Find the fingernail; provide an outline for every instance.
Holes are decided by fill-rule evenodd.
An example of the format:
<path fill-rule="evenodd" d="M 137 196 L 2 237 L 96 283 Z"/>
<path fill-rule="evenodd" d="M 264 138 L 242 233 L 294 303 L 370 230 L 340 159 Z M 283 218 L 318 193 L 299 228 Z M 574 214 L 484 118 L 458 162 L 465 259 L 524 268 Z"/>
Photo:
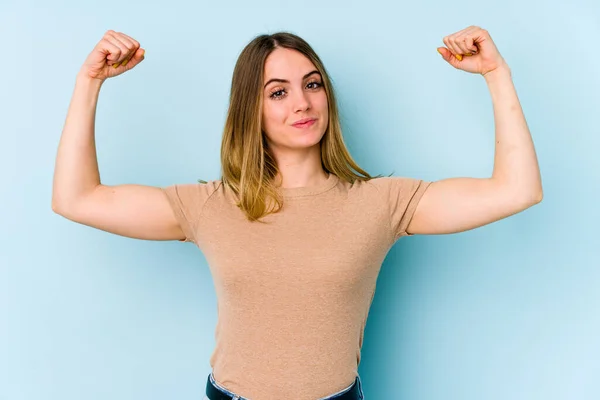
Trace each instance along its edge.
<path fill-rule="evenodd" d="M 458 54 L 454 56 L 460 61 L 462 61 L 463 58 L 462 55 Z"/>
<path fill-rule="evenodd" d="M 113 68 L 115 68 L 116 69 L 119 65 L 121 63 L 115 63 L 114 65 L 113 63 Z"/>
<path fill-rule="evenodd" d="M 437 50 L 437 51 L 439 54 L 443 56 L 442 52 L 438 49 Z"/>
<path fill-rule="evenodd" d="M 126 66 L 126 65 L 129 61 L 131 59 L 126 59 L 128 60 L 124 60 L 126 61 L 121 65 L 125 66 Z"/>

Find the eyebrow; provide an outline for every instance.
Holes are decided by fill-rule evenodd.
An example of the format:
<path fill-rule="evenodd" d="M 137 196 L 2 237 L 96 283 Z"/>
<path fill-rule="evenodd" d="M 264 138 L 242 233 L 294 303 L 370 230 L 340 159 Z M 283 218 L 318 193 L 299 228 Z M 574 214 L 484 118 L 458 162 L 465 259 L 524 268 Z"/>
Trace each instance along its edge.
<path fill-rule="evenodd" d="M 284 79 L 274 78 L 275 79 L 270 79 L 264 86 L 266 89 L 266 86 L 273 82 L 288 83 L 289 83 L 289 81 Z M 319 71 L 315 70 L 312 71 L 303 76 L 303 80 L 309 77 L 314 74 L 319 74 L 319 76 L 321 75 Z"/>

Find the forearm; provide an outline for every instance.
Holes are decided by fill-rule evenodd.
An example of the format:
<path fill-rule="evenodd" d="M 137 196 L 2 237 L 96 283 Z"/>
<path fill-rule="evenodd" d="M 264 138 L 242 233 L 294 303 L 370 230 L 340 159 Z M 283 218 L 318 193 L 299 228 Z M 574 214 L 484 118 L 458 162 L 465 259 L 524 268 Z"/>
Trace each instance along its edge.
<path fill-rule="evenodd" d="M 57 152 L 54 176 L 52 202 L 53 208 L 68 206 L 71 202 L 92 190 L 100 184 L 100 179 L 95 146 L 95 117 L 98 98 L 102 83 L 98 80 L 89 78 L 82 75 L 78 75 Z"/>
<path fill-rule="evenodd" d="M 487 84 L 491 95 L 493 105 L 495 124 L 495 155 L 492 179 L 506 186 L 508 190 L 514 191 L 515 196 L 521 196 L 526 201 L 541 201 L 542 193 L 541 178 L 533 141 L 524 116 L 512 79 L 510 70 L 507 66 L 499 68 L 484 75 Z"/>

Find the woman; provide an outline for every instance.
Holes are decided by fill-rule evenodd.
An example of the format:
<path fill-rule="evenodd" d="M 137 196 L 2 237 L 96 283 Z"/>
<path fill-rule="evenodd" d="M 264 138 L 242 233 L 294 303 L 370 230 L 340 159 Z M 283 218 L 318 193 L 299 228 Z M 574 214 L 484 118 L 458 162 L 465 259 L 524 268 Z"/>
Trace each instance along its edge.
<path fill-rule="evenodd" d="M 402 177 L 372 177 L 354 163 L 343 142 L 333 88 L 321 60 L 304 40 L 290 33 L 257 36 L 244 48 L 235 66 L 221 152 L 222 176 L 220 180 L 159 188 L 136 185 L 105 186 L 100 182 L 94 145 L 94 121 L 98 95 L 103 81 L 132 69 L 144 59 L 144 51 L 136 40 L 120 32 L 108 31 L 87 58 L 78 76 L 57 155 L 52 202 L 53 210 L 71 220 L 120 235 L 147 240 L 178 240 L 192 242 L 207 256 L 219 301 L 216 346 L 211 358 L 212 371 L 207 380 L 206 393 L 208 399 L 363 399 L 358 369 L 363 334 L 380 267 L 389 249 L 400 237 L 417 234 L 441 234 L 464 231 L 488 224 L 526 209 L 542 200 L 542 186 L 534 148 L 507 66 L 486 30 L 473 26 L 446 37 L 439 53 L 451 66 L 466 71 L 483 75 L 492 96 L 496 126 L 496 150 L 493 174 L 489 179 L 455 178 L 431 182 Z"/>

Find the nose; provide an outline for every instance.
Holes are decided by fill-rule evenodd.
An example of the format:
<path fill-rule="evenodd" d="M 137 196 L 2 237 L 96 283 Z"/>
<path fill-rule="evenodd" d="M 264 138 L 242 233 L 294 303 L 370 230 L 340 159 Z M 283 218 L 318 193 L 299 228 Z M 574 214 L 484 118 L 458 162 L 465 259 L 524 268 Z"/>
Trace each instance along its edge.
<path fill-rule="evenodd" d="M 294 106 L 295 112 L 300 112 L 308 110 L 310 107 L 310 103 L 309 99 L 304 91 L 300 90 L 302 91 L 296 92 L 299 93 L 295 96 L 294 101 L 295 101 Z"/>

